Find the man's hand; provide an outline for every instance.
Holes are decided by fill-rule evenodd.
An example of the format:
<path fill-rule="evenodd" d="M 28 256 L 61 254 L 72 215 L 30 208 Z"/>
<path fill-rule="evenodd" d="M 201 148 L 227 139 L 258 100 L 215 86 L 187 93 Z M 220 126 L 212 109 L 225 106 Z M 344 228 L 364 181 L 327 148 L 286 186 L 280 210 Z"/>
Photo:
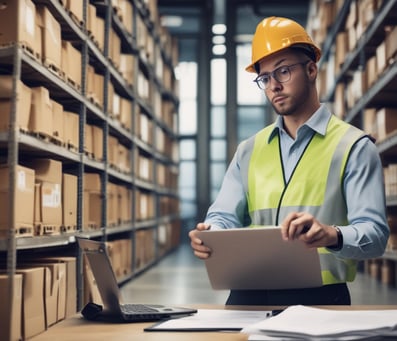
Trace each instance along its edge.
<path fill-rule="evenodd" d="M 200 240 L 197 236 L 197 231 L 201 231 L 206 230 L 210 228 L 209 224 L 202 223 L 198 223 L 196 227 L 196 229 L 192 230 L 189 232 L 189 236 L 191 240 L 191 247 L 193 248 L 194 254 L 197 257 L 201 259 L 208 259 L 211 253 L 211 249 L 204 245 L 203 244 L 202 240 Z"/>
<path fill-rule="evenodd" d="M 307 247 L 312 248 L 333 246 L 338 243 L 338 238 L 336 229 L 333 226 L 322 224 L 310 214 L 305 212 L 293 212 L 288 215 L 280 225 L 282 237 L 285 241 L 297 239 L 305 243 Z"/>

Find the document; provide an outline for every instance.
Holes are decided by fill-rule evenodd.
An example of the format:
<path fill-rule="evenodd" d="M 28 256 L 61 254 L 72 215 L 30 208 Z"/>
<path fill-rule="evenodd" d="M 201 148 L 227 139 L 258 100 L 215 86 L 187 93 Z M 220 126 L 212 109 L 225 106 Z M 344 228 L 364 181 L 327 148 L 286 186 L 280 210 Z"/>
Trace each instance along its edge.
<path fill-rule="evenodd" d="M 264 320 L 272 315 L 272 311 L 256 311 L 212 309 L 199 309 L 197 313 L 193 315 L 184 317 L 176 318 L 157 323 L 145 329 L 145 331 L 223 331 L 239 331 L 243 328 Z"/>
<path fill-rule="evenodd" d="M 244 328 L 241 332 L 243 333 L 250 334 L 249 340 L 271 340 L 275 338 L 285 340 L 363 340 L 382 336 L 386 337 L 397 337 L 397 310 L 334 310 L 297 305 L 295 306 L 290 306 L 278 315 L 253 324 Z"/>

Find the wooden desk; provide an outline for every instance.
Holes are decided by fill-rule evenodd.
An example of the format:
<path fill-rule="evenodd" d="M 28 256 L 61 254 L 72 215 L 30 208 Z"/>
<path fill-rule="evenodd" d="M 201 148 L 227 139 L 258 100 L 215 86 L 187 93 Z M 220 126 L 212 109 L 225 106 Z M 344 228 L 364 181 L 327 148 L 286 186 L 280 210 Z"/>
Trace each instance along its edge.
<path fill-rule="evenodd" d="M 241 341 L 248 340 L 248 335 L 237 332 L 144 332 L 144 328 L 153 324 L 155 322 L 135 323 L 122 323 L 118 324 L 99 322 L 95 322 L 84 320 L 80 314 L 58 323 L 43 333 L 29 340 L 32 341 L 71 341 L 111 341 L 115 340 L 120 341 L 138 341 L 142 340 L 147 341 L 187 341 L 203 341 L 207 340 L 228 341 Z M 199 305 L 194 308 L 201 309 L 235 309 L 258 310 L 265 310 L 278 309 L 281 307 L 233 306 L 206 305 L 202 306 Z M 390 309 L 397 309 L 397 305 L 388 305 L 378 306 L 370 305 L 368 306 L 323 306 L 322 308 L 341 310 Z"/>

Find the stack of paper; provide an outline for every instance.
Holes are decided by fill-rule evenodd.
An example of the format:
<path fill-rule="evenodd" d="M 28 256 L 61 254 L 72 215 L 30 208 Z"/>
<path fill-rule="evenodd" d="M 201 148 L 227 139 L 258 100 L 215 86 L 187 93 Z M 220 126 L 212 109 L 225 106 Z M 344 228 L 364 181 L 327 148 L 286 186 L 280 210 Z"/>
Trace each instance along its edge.
<path fill-rule="evenodd" d="M 374 338 L 379 338 L 383 336 L 397 337 L 397 310 L 333 310 L 309 307 L 299 305 L 289 307 L 276 316 L 264 320 L 247 327 L 241 331 L 250 335 L 249 340 L 287 340 L 362 340 Z"/>

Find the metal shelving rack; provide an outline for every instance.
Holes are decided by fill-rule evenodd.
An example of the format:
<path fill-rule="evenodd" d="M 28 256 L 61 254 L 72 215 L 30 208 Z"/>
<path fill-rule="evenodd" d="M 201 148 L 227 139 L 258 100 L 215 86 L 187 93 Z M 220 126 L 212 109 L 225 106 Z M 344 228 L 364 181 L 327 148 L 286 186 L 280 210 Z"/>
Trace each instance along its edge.
<path fill-rule="evenodd" d="M 357 70 L 366 68 L 365 64 L 368 59 L 375 55 L 377 47 L 381 44 L 385 37 L 385 27 L 389 25 L 396 25 L 397 15 L 397 0 L 392 0 L 388 1 L 383 1 L 381 6 L 375 14 L 373 20 L 366 29 L 358 40 L 355 48 L 348 52 L 339 71 L 335 76 L 335 81 L 321 101 L 333 103 L 334 99 L 335 91 L 338 84 L 346 84 L 351 78 L 352 73 Z M 397 88 L 397 67 L 396 60 L 390 62 L 388 67 L 381 73 L 376 81 L 351 108 L 347 109 L 345 117 L 346 121 L 362 128 L 363 120 L 363 113 L 366 108 L 379 108 L 383 106 L 397 107 L 397 99 L 395 95 Z M 338 12 L 334 23 L 329 30 L 329 34 L 323 44 L 323 57 L 319 64 L 321 66 L 327 61 L 329 57 L 334 51 L 335 43 L 337 34 L 344 29 L 344 24 L 349 12 L 352 0 L 344 1 Z M 377 142 L 377 147 L 381 156 L 382 160 L 386 165 L 397 158 L 397 133 L 389 135 L 385 140 Z M 394 212 L 397 206 L 397 202 L 395 198 L 387 198 L 387 207 L 389 211 Z M 397 260 L 396 253 L 391 251 L 387 251 L 383 258 L 387 260 Z"/>
<path fill-rule="evenodd" d="M 177 133 L 155 114 L 151 103 L 139 97 L 136 87 L 137 81 L 136 71 L 132 87 L 127 83 L 109 58 L 109 33 L 111 26 L 120 38 L 122 51 L 135 56 L 135 69 L 144 69 L 150 83 L 160 94 L 162 99 L 173 102 L 176 110 L 179 101 L 172 92 L 162 86 L 162 81 L 155 73 L 154 66 L 140 56 L 140 52 L 136 44 L 136 15 L 141 17 L 154 41 L 154 49 L 160 49 L 164 65 L 172 70 L 173 66 L 162 45 L 145 3 L 141 0 L 129 0 L 134 8 L 132 34 L 127 31 L 114 11 L 109 0 L 83 0 L 83 18 L 86 23 L 88 12 L 88 4 L 95 5 L 100 16 L 105 19 L 105 42 L 103 51 L 91 40 L 83 23 L 81 27 L 73 20 L 58 0 L 32 0 L 35 4 L 45 5 L 60 24 L 62 32 L 62 39 L 72 41 L 82 54 L 82 75 L 81 90 L 76 89 L 48 69 L 38 60 L 18 44 L 8 47 L 0 47 L 0 70 L 4 65 L 4 71 L 12 67 L 13 85 L 12 112 L 10 116 L 11 124 L 8 133 L 0 133 L 0 149 L 8 149 L 7 161 L 10 171 L 9 181 L 10 187 L 10 212 L 14 212 L 15 174 L 17 166 L 26 153 L 60 160 L 78 179 L 77 218 L 77 233 L 28 237 L 16 237 L 14 228 L 15 224 L 13 213 L 11 216 L 9 234 L 6 239 L 0 240 L 0 254 L 7 256 L 7 272 L 10 278 L 8 307 L 12 308 L 13 283 L 18 253 L 38 249 L 49 254 L 59 247 L 68 247 L 77 258 L 77 266 L 78 308 L 81 308 L 83 294 L 82 257 L 76 244 L 75 235 L 82 235 L 89 238 L 108 240 L 128 237 L 136 250 L 134 233 L 141 229 L 153 229 L 157 238 L 156 228 L 162 223 L 178 222 L 180 212 L 176 210 L 165 216 L 160 216 L 159 204 L 161 195 L 179 200 L 177 188 L 160 188 L 156 182 L 156 161 L 178 168 L 178 160 L 157 150 L 155 146 L 145 143 L 135 134 L 134 117 L 139 114 L 137 107 L 151 118 L 155 127 L 159 127 L 168 134 L 169 139 L 177 143 Z M 29 85 L 43 85 L 50 89 L 51 97 L 57 99 L 68 108 L 73 108 L 79 115 L 79 142 L 78 151 L 70 150 L 19 130 L 16 124 L 17 80 L 22 80 Z M 107 228 L 106 186 L 110 179 L 131 189 L 133 194 L 139 188 L 151 193 L 156 198 L 155 217 L 138 222 L 133 213 L 131 222 Z M 101 174 L 102 187 L 102 223 L 100 229 L 93 231 L 82 231 L 83 193 L 83 175 L 87 170 Z M 133 102 L 131 114 L 132 131 L 128 130 L 108 114 L 108 86 L 110 80 L 119 93 Z M 107 160 L 107 136 L 112 133 L 130 149 L 131 157 L 131 173 L 127 174 L 111 167 Z M 94 121 L 102 127 L 104 138 L 103 144 L 104 160 L 100 161 L 89 158 L 84 152 L 85 122 Z M 90 63 L 103 70 L 105 80 L 103 108 L 100 108 L 87 98 L 86 89 L 86 66 Z M 139 178 L 134 171 L 134 156 L 141 151 L 154 160 L 153 181 L 149 181 Z M 119 282 L 124 282 L 145 269 L 132 269 L 131 274 Z M 135 195 L 133 197 L 131 211 L 134 212 Z M 156 129 L 153 129 L 153 141 L 156 141 Z M 156 251 L 155 263 L 161 255 Z"/>

